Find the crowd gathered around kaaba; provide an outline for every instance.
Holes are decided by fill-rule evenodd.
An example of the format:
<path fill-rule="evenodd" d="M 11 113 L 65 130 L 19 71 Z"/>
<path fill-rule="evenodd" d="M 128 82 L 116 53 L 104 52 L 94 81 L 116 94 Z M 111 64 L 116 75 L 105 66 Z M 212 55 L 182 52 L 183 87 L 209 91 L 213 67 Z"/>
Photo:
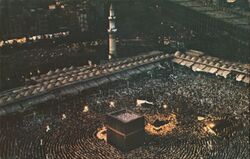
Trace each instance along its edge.
<path fill-rule="evenodd" d="M 1 122 L 6 121 L 1 125 L 0 148 L 0 156 L 4 158 L 186 158 L 247 158 L 249 155 L 248 149 L 249 145 L 249 129 L 248 131 L 249 123 L 248 119 L 249 111 L 249 90 L 244 84 L 212 75 L 197 73 L 179 66 L 163 62 L 162 67 L 135 76 L 130 79 L 126 79 L 108 84 L 100 88 L 87 91 L 81 95 L 75 96 L 71 96 L 41 104 L 36 109 L 20 115 L 16 115 L 16 118 L 8 121 L 2 119 Z M 144 145 L 127 153 L 122 152 L 96 137 L 97 130 L 105 125 L 105 113 L 116 111 L 122 109 L 128 109 L 145 116 L 152 114 L 163 114 L 174 113 L 177 117 L 178 124 L 172 132 L 167 135 L 162 137 L 152 136 L 148 134 Z M 197 118 L 199 116 L 206 118 L 212 118 L 228 120 L 231 124 L 219 131 L 215 130 L 216 134 L 203 133 L 202 124 Z M 137 105 L 136 100 L 145 100 L 148 104 Z"/>

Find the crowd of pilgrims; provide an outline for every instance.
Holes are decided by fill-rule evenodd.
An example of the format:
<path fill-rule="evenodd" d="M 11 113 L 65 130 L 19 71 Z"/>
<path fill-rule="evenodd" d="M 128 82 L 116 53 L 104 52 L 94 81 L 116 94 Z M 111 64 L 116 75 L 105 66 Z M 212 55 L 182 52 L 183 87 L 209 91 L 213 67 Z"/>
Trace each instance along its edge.
<path fill-rule="evenodd" d="M 249 123 L 248 119 L 249 111 L 249 90 L 247 86 L 229 79 L 220 78 L 213 75 L 202 74 L 193 72 L 180 66 L 166 64 L 162 64 L 163 67 L 141 74 L 131 78 L 108 84 L 100 88 L 89 90 L 78 96 L 70 96 L 62 98 L 39 105 L 36 109 L 26 112 L 23 114 L 0 119 L 0 158 L 44 158 L 49 159 L 60 158 L 86 158 L 90 159 L 103 158 L 195 158 L 249 158 Z M 96 137 L 97 130 L 105 125 L 105 114 L 109 112 L 120 110 L 121 109 L 128 109 L 143 115 L 173 113 L 177 115 L 178 124 L 171 134 L 164 137 L 155 137 L 147 135 L 144 145 L 127 153 L 122 152 Z M 201 125 L 197 120 L 197 116 L 226 119 L 232 121 L 230 127 L 216 135 L 210 134 L 203 134 Z M 147 104 L 139 104 L 135 102 L 139 100 L 145 100 Z"/>

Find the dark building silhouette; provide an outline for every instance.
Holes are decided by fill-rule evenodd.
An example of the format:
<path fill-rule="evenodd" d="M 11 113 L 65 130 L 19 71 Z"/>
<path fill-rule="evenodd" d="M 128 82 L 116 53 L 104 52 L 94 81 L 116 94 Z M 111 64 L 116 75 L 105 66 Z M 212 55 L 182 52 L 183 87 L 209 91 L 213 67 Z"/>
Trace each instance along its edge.
<path fill-rule="evenodd" d="M 103 10 L 96 10 L 98 8 L 102 8 L 104 3 L 96 1 L 82 0 L 38 0 L 34 1 L 30 0 L 0 0 L 0 39 L 4 40 L 16 38 L 26 36 L 37 35 L 41 34 L 58 32 L 67 30 L 72 32 L 81 33 L 89 31 L 89 29 L 96 30 L 88 26 L 90 22 L 92 24 L 97 22 L 97 16 L 103 15 Z M 101 5 L 100 7 L 97 6 Z"/>

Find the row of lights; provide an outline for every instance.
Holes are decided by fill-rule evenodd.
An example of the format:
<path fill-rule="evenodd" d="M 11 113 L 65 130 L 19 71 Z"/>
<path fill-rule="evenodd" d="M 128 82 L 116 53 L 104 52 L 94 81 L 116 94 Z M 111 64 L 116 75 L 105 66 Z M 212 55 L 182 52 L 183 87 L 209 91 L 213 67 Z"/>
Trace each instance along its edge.
<path fill-rule="evenodd" d="M 39 40 L 53 39 L 56 38 L 65 37 L 69 35 L 69 31 L 65 31 L 67 32 L 60 32 L 51 34 L 37 35 L 29 37 L 25 37 L 13 39 L 8 40 L 4 41 L 0 41 L 0 47 L 3 47 L 5 45 L 12 45 L 16 43 L 21 44 L 23 44 L 29 41 L 34 42 L 38 41 Z"/>

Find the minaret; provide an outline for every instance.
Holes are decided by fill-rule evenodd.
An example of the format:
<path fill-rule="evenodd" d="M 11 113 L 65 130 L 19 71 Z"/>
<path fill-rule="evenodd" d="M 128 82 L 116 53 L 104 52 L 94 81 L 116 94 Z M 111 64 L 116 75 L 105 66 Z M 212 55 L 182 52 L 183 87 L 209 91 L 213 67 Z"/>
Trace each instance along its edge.
<path fill-rule="evenodd" d="M 109 12 L 110 12 L 108 19 L 109 19 L 109 30 L 108 28 L 109 36 L 109 59 L 115 58 L 117 57 L 116 44 L 116 35 L 115 37 L 117 30 L 115 27 L 115 21 L 116 17 L 115 17 L 113 5 L 111 3 L 110 8 Z"/>

